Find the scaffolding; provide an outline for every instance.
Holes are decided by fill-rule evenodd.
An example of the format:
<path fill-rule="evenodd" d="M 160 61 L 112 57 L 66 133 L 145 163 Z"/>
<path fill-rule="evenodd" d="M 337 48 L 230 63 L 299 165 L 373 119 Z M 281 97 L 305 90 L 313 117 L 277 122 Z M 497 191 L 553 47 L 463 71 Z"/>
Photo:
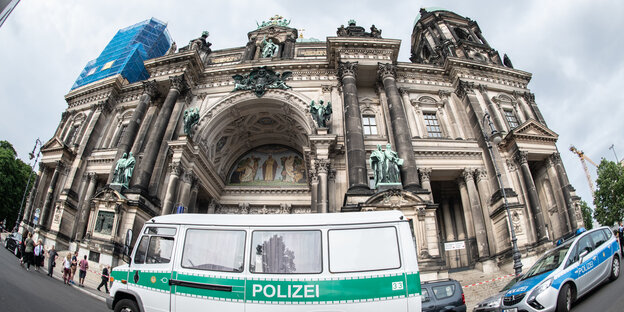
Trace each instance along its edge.
<path fill-rule="evenodd" d="M 153 18 L 119 30 L 102 52 L 97 58 L 87 63 L 83 70 L 72 87 L 71 90 L 104 78 L 120 74 L 131 83 L 147 79 L 149 75 L 143 64 L 144 61 L 153 58 L 163 56 L 168 50 L 172 41 L 166 28 L 167 24 L 160 21 L 154 18 Z"/>

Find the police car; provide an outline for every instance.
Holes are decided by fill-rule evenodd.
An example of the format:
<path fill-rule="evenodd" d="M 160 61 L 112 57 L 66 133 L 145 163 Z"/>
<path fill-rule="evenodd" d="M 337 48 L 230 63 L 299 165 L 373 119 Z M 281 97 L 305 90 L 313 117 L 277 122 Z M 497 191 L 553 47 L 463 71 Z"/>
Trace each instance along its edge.
<path fill-rule="evenodd" d="M 506 292 L 503 298 L 502 312 L 538 311 L 542 312 L 549 311 L 570 311 L 573 302 L 606 280 L 614 280 L 618 278 L 620 270 L 619 245 L 609 227 L 602 227 L 589 231 L 581 230 L 578 235 L 564 242 L 544 254 L 513 287 Z"/>

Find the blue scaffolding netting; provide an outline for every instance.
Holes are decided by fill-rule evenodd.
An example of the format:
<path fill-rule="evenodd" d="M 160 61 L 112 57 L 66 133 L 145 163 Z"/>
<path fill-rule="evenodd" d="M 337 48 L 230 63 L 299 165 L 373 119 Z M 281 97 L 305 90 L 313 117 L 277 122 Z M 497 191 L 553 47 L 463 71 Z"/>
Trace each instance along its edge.
<path fill-rule="evenodd" d="M 87 63 L 72 87 L 71 90 L 104 78 L 120 74 L 131 83 L 149 78 L 149 75 L 143 64 L 144 61 L 153 58 L 163 56 L 169 49 L 172 41 L 166 28 L 166 24 L 154 18 L 133 25 L 120 30 L 117 33 L 97 58 Z"/>

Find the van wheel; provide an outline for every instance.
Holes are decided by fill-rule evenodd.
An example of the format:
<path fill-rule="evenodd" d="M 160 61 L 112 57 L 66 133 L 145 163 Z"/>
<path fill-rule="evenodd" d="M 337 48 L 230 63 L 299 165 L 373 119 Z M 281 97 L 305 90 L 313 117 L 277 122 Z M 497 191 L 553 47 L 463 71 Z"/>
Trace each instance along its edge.
<path fill-rule="evenodd" d="M 557 306 L 556 311 L 559 312 L 569 312 L 571 309 L 573 299 L 572 292 L 572 291 L 569 284 L 564 284 L 560 290 L 557 300 Z"/>
<path fill-rule="evenodd" d="M 620 261 L 618 256 L 616 255 L 615 255 L 612 262 L 612 266 L 611 270 L 610 281 L 612 281 L 616 280 L 619 276 L 620 268 Z"/>
<path fill-rule="evenodd" d="M 138 306 L 137 306 L 136 302 L 130 299 L 122 299 L 115 305 L 114 312 L 139 312 Z"/>

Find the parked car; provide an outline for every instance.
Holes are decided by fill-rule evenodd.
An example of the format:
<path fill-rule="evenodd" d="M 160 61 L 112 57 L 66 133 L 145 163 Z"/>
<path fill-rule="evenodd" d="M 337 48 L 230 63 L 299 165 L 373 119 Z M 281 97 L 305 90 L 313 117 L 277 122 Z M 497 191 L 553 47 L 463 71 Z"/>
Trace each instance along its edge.
<path fill-rule="evenodd" d="M 458 281 L 451 279 L 445 279 L 441 280 L 429 281 L 421 283 L 422 297 L 422 312 L 443 312 L 447 311 L 466 312 L 466 307 L 464 294 L 460 283 Z"/>
<path fill-rule="evenodd" d="M 523 275 L 520 275 L 513 278 L 496 294 L 488 298 L 487 298 L 480 302 L 474 307 L 473 312 L 499 312 L 503 311 L 502 308 L 502 299 L 505 294 L 517 281 Z"/>
<path fill-rule="evenodd" d="M 619 277 L 620 269 L 619 245 L 609 227 L 601 227 L 590 231 L 582 231 L 572 238 L 563 242 L 558 246 L 546 252 L 526 273 L 520 280 L 507 291 L 503 298 L 503 310 L 513 312 L 521 311 L 534 312 L 548 312 L 552 311 L 563 312 L 570 311 L 574 301 L 607 280 L 613 281 Z"/>
<path fill-rule="evenodd" d="M 11 250 L 17 257 L 21 257 L 21 250 L 20 245 L 22 241 L 22 235 L 18 232 L 13 232 L 6 237 L 4 245 L 6 249 Z"/>

